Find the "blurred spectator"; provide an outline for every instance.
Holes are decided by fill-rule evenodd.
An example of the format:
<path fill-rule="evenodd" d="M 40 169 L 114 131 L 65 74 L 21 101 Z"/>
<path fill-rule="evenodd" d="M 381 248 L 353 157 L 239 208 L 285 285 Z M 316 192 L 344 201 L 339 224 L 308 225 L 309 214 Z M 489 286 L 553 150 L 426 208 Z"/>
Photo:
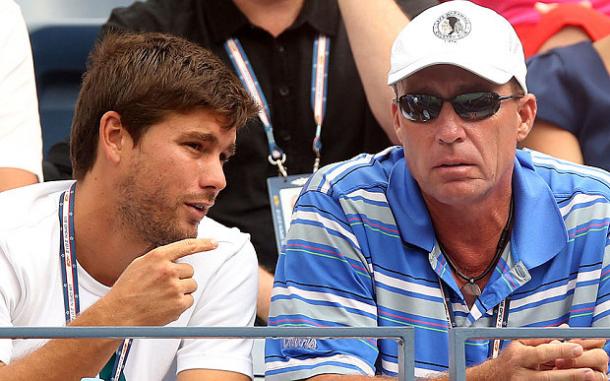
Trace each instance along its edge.
<path fill-rule="evenodd" d="M 390 145 L 390 140 L 396 141 L 390 113 L 392 94 L 384 81 L 388 70 L 391 41 L 408 20 L 392 0 L 361 1 L 293 0 L 276 1 L 228 0 L 150 0 L 114 10 L 104 29 L 165 32 L 185 37 L 211 49 L 228 64 L 232 63 L 226 49 L 229 39 L 240 42 L 268 103 L 273 136 L 278 146 L 286 155 L 287 174 L 311 173 L 316 156 L 312 147 L 317 128 L 311 103 L 313 45 L 319 35 L 329 36 L 330 40 L 329 64 L 327 75 L 327 102 L 321 117 L 321 147 L 320 165 L 347 159 L 361 152 L 374 152 Z M 252 241 L 259 255 L 261 286 L 259 290 L 259 316 L 266 319 L 272 281 L 271 271 L 275 268 L 277 253 L 266 183 L 267 178 L 278 175 L 278 169 L 268 161 L 272 146 L 259 119 L 238 134 L 237 155 L 226 165 L 227 187 L 210 213 L 211 217 L 228 226 L 234 226 L 252 234 Z M 401 1 L 407 13 L 413 16 L 437 1 L 433 0 Z"/>
<path fill-rule="evenodd" d="M 0 181 L 0 191 L 35 183 L 42 180 L 42 145 L 32 58 L 28 34 L 24 19 L 18 6 L 13 0 L 0 0 Z"/>
<path fill-rule="evenodd" d="M 564 46 L 585 40 L 591 40 L 595 41 L 610 34 L 610 0 L 592 0 L 588 1 L 572 0 L 539 1 L 533 0 L 511 0 L 507 1 L 487 0 L 471 0 L 478 4 L 492 9 L 504 16 L 514 27 L 522 42 L 526 57 L 560 46 Z"/>
<path fill-rule="evenodd" d="M 610 170 L 610 36 L 593 43 L 584 42 L 552 50 L 545 54 L 533 57 L 528 64 L 528 86 L 538 99 L 538 112 L 534 128 L 524 143 L 528 147 L 565 159 Z"/>

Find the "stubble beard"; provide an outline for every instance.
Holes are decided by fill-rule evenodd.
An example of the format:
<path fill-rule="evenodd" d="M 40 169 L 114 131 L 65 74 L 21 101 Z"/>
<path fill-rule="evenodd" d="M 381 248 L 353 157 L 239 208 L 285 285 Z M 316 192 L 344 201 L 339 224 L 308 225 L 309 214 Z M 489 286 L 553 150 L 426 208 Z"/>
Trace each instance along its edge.
<path fill-rule="evenodd" d="M 138 168 L 134 169 L 118 186 L 119 200 L 117 207 L 119 222 L 123 234 L 136 234 L 138 238 L 146 242 L 152 247 L 157 247 L 188 238 L 195 238 L 197 234 L 197 226 L 191 232 L 179 228 L 179 222 L 176 214 L 179 204 L 171 202 L 162 185 L 153 181 L 145 187 L 136 180 L 143 177 L 136 175 L 140 172 Z"/>

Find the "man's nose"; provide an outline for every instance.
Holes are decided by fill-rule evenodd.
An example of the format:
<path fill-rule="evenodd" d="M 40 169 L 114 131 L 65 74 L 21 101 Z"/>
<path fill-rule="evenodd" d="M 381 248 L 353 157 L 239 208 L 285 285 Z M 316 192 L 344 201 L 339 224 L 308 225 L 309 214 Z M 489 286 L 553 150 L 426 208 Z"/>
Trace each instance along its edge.
<path fill-rule="evenodd" d="M 436 135 L 437 141 L 441 144 L 452 144 L 460 142 L 465 139 L 465 128 L 464 123 L 466 123 L 455 111 L 450 102 L 444 102 L 439 115 L 436 120 Z"/>
<path fill-rule="evenodd" d="M 200 181 L 200 187 L 209 189 L 212 188 L 218 191 L 223 190 L 226 186 L 226 180 L 223 168 L 223 162 L 219 159 L 213 159 L 205 162 L 204 167 L 201 172 Z"/>

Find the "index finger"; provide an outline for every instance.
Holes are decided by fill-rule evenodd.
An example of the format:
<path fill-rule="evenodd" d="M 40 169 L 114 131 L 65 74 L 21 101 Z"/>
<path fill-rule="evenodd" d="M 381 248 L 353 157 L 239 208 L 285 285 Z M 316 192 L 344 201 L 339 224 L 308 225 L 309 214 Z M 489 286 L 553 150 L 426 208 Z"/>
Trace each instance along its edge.
<path fill-rule="evenodd" d="M 542 344 L 547 344 L 557 340 L 558 339 L 548 338 L 531 338 L 529 339 L 518 339 L 518 340 L 521 344 L 534 347 L 538 346 Z"/>
<path fill-rule="evenodd" d="M 543 364 L 560 358 L 567 359 L 575 358 L 579 356 L 583 353 L 583 349 L 580 345 L 572 343 L 551 343 L 547 344 L 543 344 L 535 347 L 524 347 L 529 349 L 529 354 L 524 357 L 525 368 L 534 368 L 541 364 Z"/>
<path fill-rule="evenodd" d="M 587 350 L 599 348 L 603 348 L 606 343 L 606 339 L 597 338 L 594 338 L 590 339 L 572 339 L 568 342 L 578 344 L 582 346 L 584 350 Z"/>
<path fill-rule="evenodd" d="M 183 257 L 194 254 L 199 252 L 213 250 L 219 245 L 214 239 L 185 239 L 162 246 L 157 249 L 162 251 L 163 255 L 171 261 L 175 261 Z"/>

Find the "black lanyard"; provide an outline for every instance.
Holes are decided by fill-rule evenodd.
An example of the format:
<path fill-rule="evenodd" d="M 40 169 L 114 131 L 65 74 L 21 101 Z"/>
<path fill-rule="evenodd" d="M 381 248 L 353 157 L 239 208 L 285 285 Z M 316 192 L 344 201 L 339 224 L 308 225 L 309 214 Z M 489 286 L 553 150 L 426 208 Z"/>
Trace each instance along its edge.
<path fill-rule="evenodd" d="M 449 290 L 439 277 L 439 283 L 441 294 L 442 296 L 449 329 L 457 328 L 457 325 L 455 321 L 453 308 L 449 296 Z M 496 306 L 493 308 L 493 315 L 496 322 L 495 327 L 498 328 L 506 327 L 508 322 L 510 298 L 506 298 Z M 499 354 L 502 339 L 494 339 L 488 350 L 488 358 L 496 358 Z"/>

